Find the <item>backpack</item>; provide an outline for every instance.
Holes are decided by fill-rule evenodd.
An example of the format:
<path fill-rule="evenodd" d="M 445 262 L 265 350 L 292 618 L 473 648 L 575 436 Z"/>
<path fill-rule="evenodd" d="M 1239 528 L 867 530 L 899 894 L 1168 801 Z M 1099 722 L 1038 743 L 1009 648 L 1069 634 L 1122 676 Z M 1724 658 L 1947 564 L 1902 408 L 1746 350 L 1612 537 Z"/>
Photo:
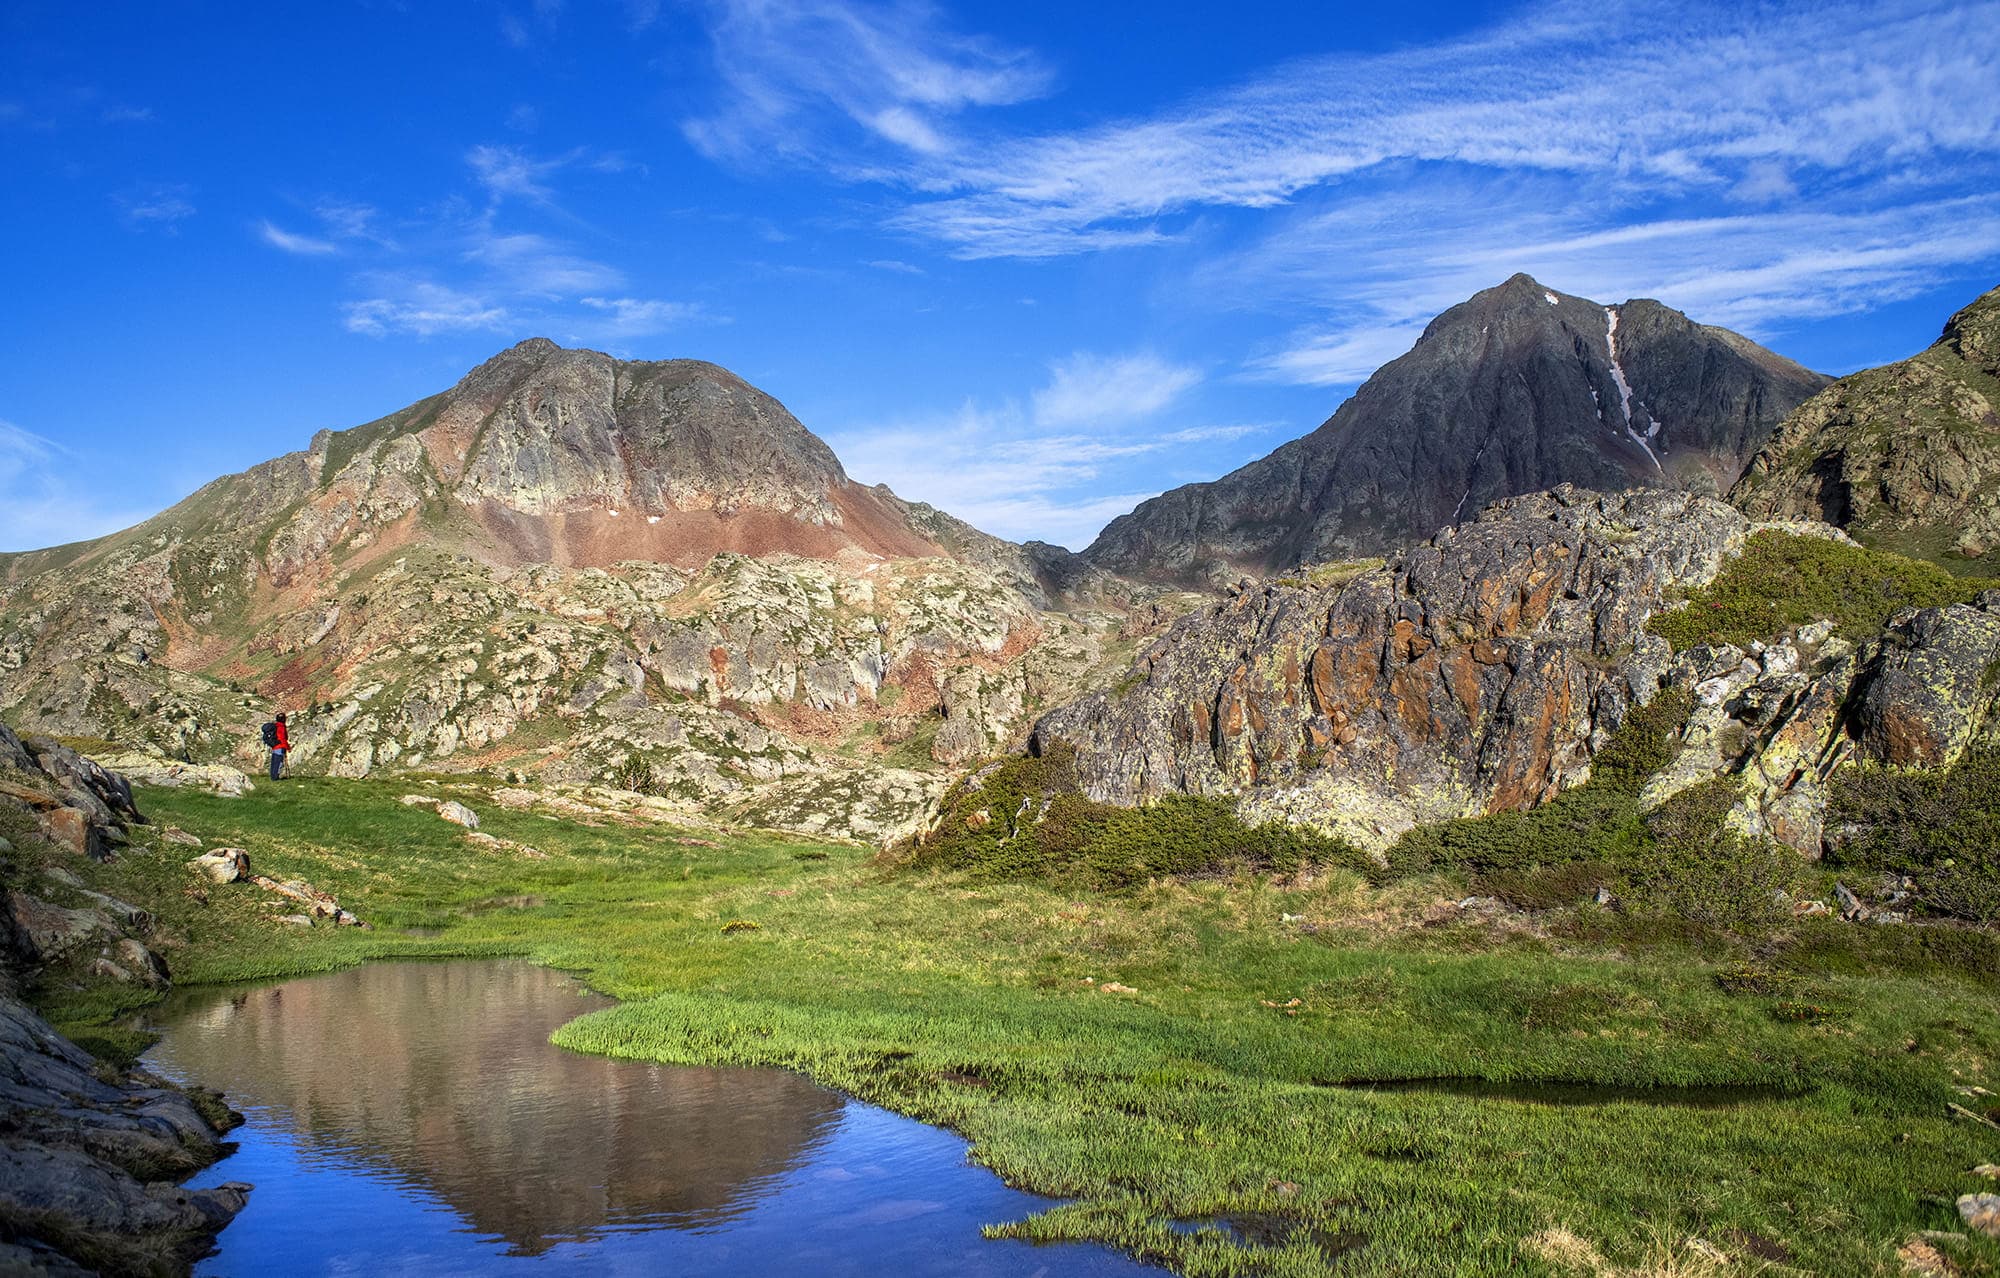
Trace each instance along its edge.
<path fill-rule="evenodd" d="M 262 736 L 263 744 L 267 747 L 275 748 L 278 740 L 276 723 L 272 721 L 262 725 Z"/>

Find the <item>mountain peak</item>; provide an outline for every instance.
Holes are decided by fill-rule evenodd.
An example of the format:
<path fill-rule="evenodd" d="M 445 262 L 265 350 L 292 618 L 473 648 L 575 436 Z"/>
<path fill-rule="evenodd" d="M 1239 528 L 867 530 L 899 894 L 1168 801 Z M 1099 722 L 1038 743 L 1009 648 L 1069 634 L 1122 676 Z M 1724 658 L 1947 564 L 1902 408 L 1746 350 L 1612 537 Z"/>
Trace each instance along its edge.
<path fill-rule="evenodd" d="M 1113 521 L 1083 557 L 1110 571 L 1190 582 L 1242 571 L 1279 571 L 1301 562 L 1380 553 L 1472 516 L 1492 501 L 1565 483 L 1600 490 L 1663 485 L 1713 493 L 1727 488 L 1784 415 L 1824 384 L 1822 378 L 1728 331 L 1696 324 L 1656 303 L 1630 302 L 1616 308 L 1550 289 L 1524 272 L 1440 313 L 1409 352 L 1379 369 L 1320 429 L 1213 483 L 1178 488 Z"/>

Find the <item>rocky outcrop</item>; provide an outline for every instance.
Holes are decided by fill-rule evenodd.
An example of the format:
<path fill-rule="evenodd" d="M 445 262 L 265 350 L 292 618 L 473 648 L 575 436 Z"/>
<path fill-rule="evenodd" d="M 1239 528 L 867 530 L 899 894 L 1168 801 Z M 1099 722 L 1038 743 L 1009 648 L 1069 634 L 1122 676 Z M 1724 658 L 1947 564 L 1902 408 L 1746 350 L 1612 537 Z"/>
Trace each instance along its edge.
<path fill-rule="evenodd" d="M 155 924 L 147 910 L 90 888 L 84 879 L 61 863 L 36 865 L 23 849 L 0 846 L 0 978 L 0 1267 L 9 1272 L 95 1272 L 146 1275 L 183 1274 L 244 1202 L 248 1186 L 233 1184 L 191 1192 L 173 1184 L 222 1155 L 220 1136 L 236 1119 L 211 1095 L 184 1092 L 140 1069 L 119 1070 L 95 1060 L 57 1032 L 17 995 L 23 982 L 119 982 L 159 990 L 169 985 L 166 963 L 140 938 L 151 935 Z M 0 725 L 0 802 L 40 816 L 49 854 L 59 859 L 91 852 L 107 857 L 128 842 L 127 825 L 142 821 L 125 778 L 53 741 L 19 737 Z"/>
<path fill-rule="evenodd" d="M 1282 570 L 1296 564 L 1382 553 L 1424 538 L 1502 498 L 1568 483 L 1603 491 L 1654 484 L 1713 494 L 1727 490 L 1779 421 L 1827 380 L 1726 330 L 1698 324 L 1652 300 L 1608 306 L 1548 289 L 1524 274 L 1439 315 L 1410 352 L 1380 369 L 1321 428 L 1220 479 L 1172 490 L 1112 522 L 1082 556 L 1091 565 L 1147 579 L 1203 583 Z"/>
<path fill-rule="evenodd" d="M 1817 857 L 1824 847 L 1829 782 L 1838 769 L 1858 760 L 1937 769 L 1953 765 L 1978 741 L 2000 729 L 1995 703 L 2000 694 L 2000 591 L 1987 591 L 1972 605 L 1907 610 L 1892 618 L 1883 634 L 1858 646 L 1831 634 L 1831 623 L 1817 622 L 1746 652 L 1730 646 L 1698 647 L 1677 656 L 1668 672 L 1668 684 L 1693 689 L 1697 699 L 1673 762 L 1647 785 L 1641 804 L 1653 808 L 1681 790 L 1717 777 L 1739 778 L 1743 794 L 1730 819 L 1735 827 Z"/>
<path fill-rule="evenodd" d="M 32 734 L 24 738 L 0 723 L 0 802 L 34 816 L 44 838 L 70 852 L 100 860 L 110 859 L 127 840 L 126 826 L 146 820 L 135 807 L 129 781 L 52 739 Z"/>
<path fill-rule="evenodd" d="M 183 1275 L 246 1201 L 250 1186 L 237 1182 L 191 1191 L 172 1183 L 217 1160 L 222 1132 L 239 1121 L 211 1093 L 202 1102 L 140 1069 L 115 1071 L 90 1058 L 10 993 L 0 994 L 0 1229 L 13 1254 L 0 1250 L 0 1266 L 11 1272 L 101 1272 L 138 1275 Z"/>
<path fill-rule="evenodd" d="M 1945 562 L 1976 560 L 1986 572 L 2000 572 L 2000 288 L 1981 296 L 1950 319 L 1937 343 L 1912 359 L 1844 377 L 1806 402 L 1778 428 L 1731 493 L 1731 500 L 1754 516 L 1819 518 L 1849 530 L 1869 543 Z"/>
<path fill-rule="evenodd" d="M 1749 521 L 1718 501 L 1661 490 L 1600 495 L 1566 488 L 1501 503 L 1389 564 L 1330 587 L 1268 582 L 1182 619 L 1138 658 L 1123 687 L 1101 691 L 1043 718 L 1034 730 L 1034 747 L 1071 742 L 1089 796 L 1128 805 L 1170 792 L 1237 795 L 1251 815 L 1295 820 L 1378 847 L 1418 823 L 1532 804 L 1587 774 L 1591 755 L 1632 706 L 1655 696 L 1673 654 L 1645 625 L 1673 594 L 1709 581 L 1750 530 Z"/>
<path fill-rule="evenodd" d="M 1831 774 L 1854 759 L 1946 767 L 2000 724 L 1994 710 L 2000 667 L 2000 591 L 1968 605 L 1906 610 L 1859 648 L 1820 622 L 1745 649 L 1701 646 L 1677 654 L 1647 629 L 1650 618 L 1711 579 L 1758 527 L 1718 501 L 1655 490 L 1601 496 L 1567 488 L 1502 502 L 1391 563 L 1324 587 L 1297 578 L 1240 587 L 1230 599 L 1185 617 L 1139 657 L 1123 681 L 1042 718 L 1032 747 L 1076 746 L 1076 770 L 1091 798 L 1130 806 L 1172 792 L 1233 796 L 1247 817 L 1299 821 L 1378 849 L 1419 823 L 1531 806 L 1588 777 L 1594 756 L 1629 711 L 1670 687 L 1689 690 L 1694 706 L 1673 759 L 1641 796 L 1649 809 L 1696 783 L 1727 776 L 1742 786 L 1734 825 L 1818 856 Z M 1839 537 L 1828 527 L 1787 530 Z"/>

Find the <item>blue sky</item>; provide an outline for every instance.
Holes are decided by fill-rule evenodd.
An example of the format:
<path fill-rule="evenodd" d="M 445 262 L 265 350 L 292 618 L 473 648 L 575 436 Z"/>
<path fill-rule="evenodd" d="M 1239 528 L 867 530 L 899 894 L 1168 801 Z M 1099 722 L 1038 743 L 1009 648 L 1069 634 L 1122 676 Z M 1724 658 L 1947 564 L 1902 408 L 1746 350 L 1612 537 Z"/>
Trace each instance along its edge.
<path fill-rule="evenodd" d="M 537 333 L 635 358 L 710 358 L 775 394 L 838 450 L 852 475 L 940 505 L 999 534 L 1082 546 L 1105 520 L 1165 487 L 1221 474 L 1318 425 L 1372 368 L 1404 351 L 1433 313 L 1519 270 L 1601 302 L 1650 295 L 1835 374 L 1901 357 L 1929 343 L 1949 311 L 2000 281 L 2000 3 L 1338 5 L 1318 3 L 923 4 L 880 0 L 539 0 L 79 6 L 8 0 L 0 25 L 0 550 L 56 543 L 131 524 L 206 482 L 438 391 L 498 348 Z"/>

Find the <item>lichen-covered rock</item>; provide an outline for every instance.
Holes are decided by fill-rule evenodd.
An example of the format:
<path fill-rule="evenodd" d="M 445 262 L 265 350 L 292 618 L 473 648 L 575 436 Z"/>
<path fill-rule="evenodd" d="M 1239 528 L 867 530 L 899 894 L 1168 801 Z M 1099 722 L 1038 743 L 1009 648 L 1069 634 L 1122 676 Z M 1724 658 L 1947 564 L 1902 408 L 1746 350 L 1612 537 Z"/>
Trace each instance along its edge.
<path fill-rule="evenodd" d="M 1864 675 L 1854 718 L 1863 751 L 1871 758 L 1896 765 L 1938 767 L 1953 764 L 1983 726 L 1994 702 L 1996 675 L 2000 675 L 2000 591 L 1990 591 L 1977 606 L 1920 609 L 1893 619 Z"/>
<path fill-rule="evenodd" d="M 444 820 L 471 830 L 476 830 L 479 825 L 479 818 L 471 809 L 458 802 L 447 800 L 437 805 L 437 814 Z"/>
<path fill-rule="evenodd" d="M 1331 587 L 1267 583 L 1184 618 L 1139 657 L 1122 687 L 1097 692 L 1040 720 L 1035 744 L 1073 743 L 1087 794 L 1126 805 L 1171 792 L 1238 795 L 1247 814 L 1296 820 L 1377 848 L 1417 823 L 1533 804 L 1587 775 L 1591 756 L 1629 709 L 1659 692 L 1671 653 L 1645 624 L 1674 594 L 1707 582 L 1751 530 L 1747 519 L 1718 501 L 1663 491 L 1598 494 L 1566 488 L 1503 502 L 1386 565 Z"/>
<path fill-rule="evenodd" d="M 193 763 L 171 759 L 141 751 L 106 752 L 97 758 L 99 762 L 137 784 L 203 790 L 221 797 L 238 798 L 257 788 L 247 774 L 239 768 L 220 763 Z"/>
<path fill-rule="evenodd" d="M 218 885 L 232 883 L 249 876 L 251 869 L 247 852 L 237 848 L 217 848 L 188 861 L 187 865 L 200 873 L 209 881 Z"/>

